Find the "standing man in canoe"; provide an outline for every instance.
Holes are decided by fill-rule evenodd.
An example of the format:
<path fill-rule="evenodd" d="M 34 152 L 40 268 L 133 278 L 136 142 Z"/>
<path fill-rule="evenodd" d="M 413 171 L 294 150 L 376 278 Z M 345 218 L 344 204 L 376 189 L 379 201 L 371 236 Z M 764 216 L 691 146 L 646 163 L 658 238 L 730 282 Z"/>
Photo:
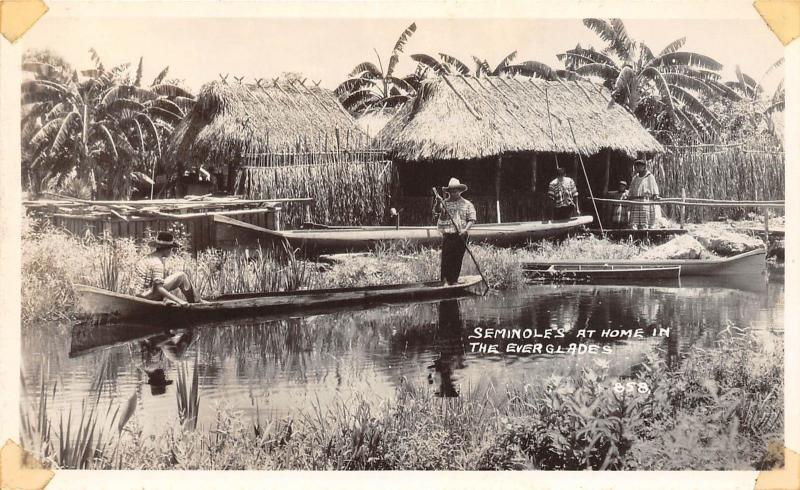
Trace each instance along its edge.
<path fill-rule="evenodd" d="M 635 173 L 631 181 L 629 192 L 629 199 L 647 202 L 652 199 L 656 201 L 659 197 L 659 190 L 655 178 L 652 173 L 648 170 L 646 161 L 640 159 L 635 161 Z M 645 229 L 654 228 L 656 223 L 657 215 L 661 215 L 657 205 L 632 205 L 630 211 L 630 222 L 631 228 L 638 229 Z"/>
<path fill-rule="evenodd" d="M 476 221 L 476 211 L 474 205 L 460 195 L 469 188 L 455 178 L 451 178 L 447 187 L 442 187 L 442 191 L 448 194 L 444 201 L 444 210 L 441 202 L 438 198 L 433 211 L 437 221 L 437 229 L 442 233 L 441 268 L 441 280 L 449 285 L 457 283 L 460 274 L 463 257 L 466 250 L 466 245 L 469 230 Z"/>
<path fill-rule="evenodd" d="M 173 249 L 179 247 L 172 233 L 166 232 L 159 232 L 156 238 L 150 241 L 149 245 L 154 248 L 153 252 L 143 258 L 137 263 L 135 273 L 137 296 L 155 301 L 168 300 L 181 305 L 185 305 L 189 303 L 203 302 L 195 293 L 193 286 L 186 273 L 182 271 L 167 275 L 166 260 L 171 254 Z M 171 292 L 179 288 L 186 300 L 180 298 Z"/>
<path fill-rule="evenodd" d="M 578 206 L 578 193 L 576 185 L 573 179 L 565 175 L 566 171 L 562 165 L 557 168 L 557 177 L 549 183 L 548 192 L 548 196 L 553 206 L 552 219 L 557 220 L 561 220 L 568 219 L 580 213 Z"/>

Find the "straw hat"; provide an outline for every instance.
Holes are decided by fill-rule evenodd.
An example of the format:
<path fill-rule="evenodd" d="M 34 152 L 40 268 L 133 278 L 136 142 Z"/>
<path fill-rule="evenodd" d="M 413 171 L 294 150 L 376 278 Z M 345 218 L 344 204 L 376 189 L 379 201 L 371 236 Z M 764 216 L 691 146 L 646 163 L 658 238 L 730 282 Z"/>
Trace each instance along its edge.
<path fill-rule="evenodd" d="M 451 178 L 447 186 L 441 188 L 445 192 L 465 192 L 468 188 L 465 184 L 461 184 L 459 180 L 455 178 Z"/>
<path fill-rule="evenodd" d="M 181 245 L 174 239 L 173 233 L 162 231 L 158 233 L 156 238 L 148 242 L 149 245 L 157 249 L 164 248 L 176 248 Z"/>
<path fill-rule="evenodd" d="M 648 162 L 642 159 L 638 159 L 633 163 L 636 165 L 642 165 L 647 166 L 648 164 Z"/>

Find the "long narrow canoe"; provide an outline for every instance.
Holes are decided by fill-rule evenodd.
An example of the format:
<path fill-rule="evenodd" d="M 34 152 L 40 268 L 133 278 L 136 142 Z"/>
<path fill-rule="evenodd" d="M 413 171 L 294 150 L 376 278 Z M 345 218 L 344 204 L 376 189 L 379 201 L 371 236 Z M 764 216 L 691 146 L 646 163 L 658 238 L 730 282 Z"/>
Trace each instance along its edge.
<path fill-rule="evenodd" d="M 292 313 L 326 307 L 349 305 L 360 306 L 400 300 L 417 300 L 452 297 L 466 294 L 481 281 L 480 276 L 464 276 L 455 285 L 446 285 L 440 281 L 419 283 L 282 292 L 236 294 L 221 296 L 210 302 L 180 306 L 145 299 L 89 286 L 77 285 L 75 289 L 78 299 L 78 313 L 89 316 L 102 316 L 108 319 L 118 319 L 156 321 L 205 321 L 236 316 L 252 316 L 260 314 Z"/>
<path fill-rule="evenodd" d="M 734 256 L 725 258 L 703 259 L 642 260 L 610 260 L 598 259 L 592 260 L 528 262 L 523 264 L 523 268 L 526 272 L 530 271 L 545 270 L 553 266 L 563 267 L 568 266 L 574 267 L 601 266 L 616 266 L 669 267 L 680 266 L 680 277 L 696 276 L 737 275 L 762 273 L 766 268 L 766 251 L 762 248 Z"/>
<path fill-rule="evenodd" d="M 271 230 L 220 215 L 214 215 L 216 241 L 229 242 L 234 238 L 241 244 L 249 244 L 259 242 L 286 240 L 293 248 L 298 248 L 307 253 L 336 253 L 371 250 L 377 242 L 388 241 L 402 242 L 422 246 L 435 246 L 440 243 L 441 235 L 434 226 L 402 227 L 381 226 L 371 227 L 342 227 L 281 231 Z M 526 242 L 563 236 L 593 222 L 592 216 L 580 216 L 569 220 L 487 224 L 475 224 L 470 231 L 470 243 L 489 243 L 500 246 L 520 245 Z"/>
<path fill-rule="evenodd" d="M 546 269 L 529 271 L 529 275 L 533 280 L 557 282 L 563 281 L 570 282 L 603 282 L 615 280 L 637 281 L 669 279 L 676 280 L 680 278 L 681 266 L 655 267 L 629 265 L 591 264 L 593 265 L 552 265 Z"/>

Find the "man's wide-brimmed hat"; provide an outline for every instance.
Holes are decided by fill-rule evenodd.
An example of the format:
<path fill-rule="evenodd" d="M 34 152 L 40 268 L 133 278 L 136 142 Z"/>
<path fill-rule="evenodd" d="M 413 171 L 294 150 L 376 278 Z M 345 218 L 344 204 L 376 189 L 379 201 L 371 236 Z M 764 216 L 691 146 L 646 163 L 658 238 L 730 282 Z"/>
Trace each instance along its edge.
<path fill-rule="evenodd" d="M 181 246 L 174 238 L 173 233 L 163 231 L 158 233 L 155 239 L 149 241 L 150 246 L 158 249 L 163 248 L 173 248 Z"/>
<path fill-rule="evenodd" d="M 626 181 L 622 180 L 620 181 L 619 181 L 618 185 L 622 185 L 627 187 L 628 185 L 628 183 Z"/>
<path fill-rule="evenodd" d="M 648 164 L 648 162 L 642 159 L 638 159 L 633 163 L 636 165 L 643 165 L 647 166 Z"/>
<path fill-rule="evenodd" d="M 447 186 L 441 188 L 445 192 L 465 192 L 468 188 L 465 184 L 461 184 L 459 180 L 455 178 L 451 178 Z"/>

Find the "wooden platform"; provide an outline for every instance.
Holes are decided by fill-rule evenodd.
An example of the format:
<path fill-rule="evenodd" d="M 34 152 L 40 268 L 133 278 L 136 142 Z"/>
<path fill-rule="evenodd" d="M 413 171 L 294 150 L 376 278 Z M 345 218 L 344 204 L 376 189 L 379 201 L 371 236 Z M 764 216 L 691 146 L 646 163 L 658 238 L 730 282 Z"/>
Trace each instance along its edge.
<path fill-rule="evenodd" d="M 194 251 L 226 245 L 217 243 L 213 216 L 218 215 L 230 216 L 244 222 L 268 229 L 279 229 L 281 207 L 278 201 L 248 200 L 231 197 L 214 198 L 202 197 L 193 199 L 170 199 L 131 201 L 40 200 L 23 202 L 29 215 L 48 220 L 55 226 L 62 228 L 77 236 L 89 235 L 101 237 L 144 239 L 160 231 L 172 231 L 179 229 L 190 237 L 188 243 L 182 244 Z"/>

